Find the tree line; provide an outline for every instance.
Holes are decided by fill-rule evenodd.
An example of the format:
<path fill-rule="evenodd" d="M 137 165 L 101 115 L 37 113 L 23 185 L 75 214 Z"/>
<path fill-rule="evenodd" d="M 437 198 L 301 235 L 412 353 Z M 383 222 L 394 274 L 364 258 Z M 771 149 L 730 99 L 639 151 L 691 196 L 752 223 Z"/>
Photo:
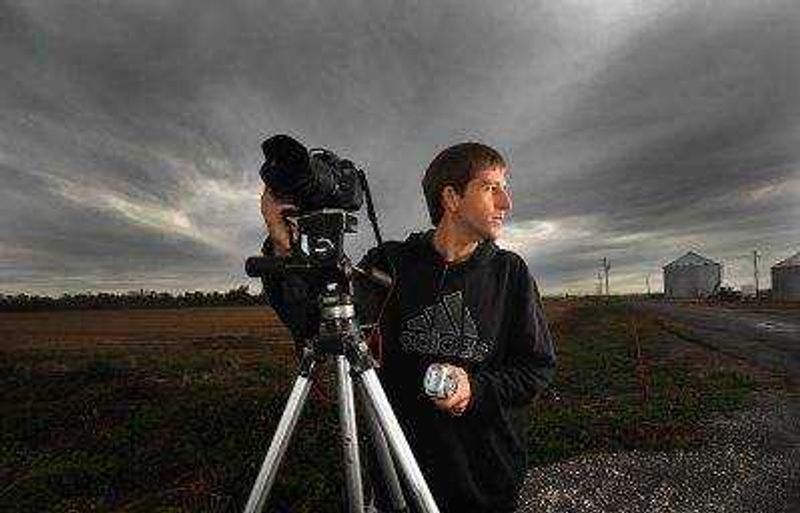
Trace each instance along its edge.
<path fill-rule="evenodd" d="M 189 291 L 177 294 L 142 289 L 121 293 L 100 292 L 96 293 L 65 293 L 58 297 L 23 294 L 8 295 L 0 293 L 0 311 L 84 310 L 93 309 L 136 309 L 159 308 L 204 307 L 229 306 L 241 306 L 265 304 L 264 294 L 251 294 L 247 284 L 224 292 L 216 291 Z"/>

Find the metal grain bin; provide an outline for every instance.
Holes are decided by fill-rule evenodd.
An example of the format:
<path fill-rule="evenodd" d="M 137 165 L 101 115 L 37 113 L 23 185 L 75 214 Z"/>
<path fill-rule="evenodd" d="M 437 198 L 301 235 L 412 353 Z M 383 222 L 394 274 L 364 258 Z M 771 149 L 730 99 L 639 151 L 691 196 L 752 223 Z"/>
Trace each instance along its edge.
<path fill-rule="evenodd" d="M 772 288 L 772 297 L 777 300 L 786 301 L 800 301 L 800 252 L 793 256 L 776 264 L 771 268 Z"/>
<path fill-rule="evenodd" d="M 664 293 L 667 298 L 698 298 L 710 296 L 717 292 L 721 283 L 722 265 L 691 251 L 681 257 L 669 263 L 663 267 L 664 277 Z"/>

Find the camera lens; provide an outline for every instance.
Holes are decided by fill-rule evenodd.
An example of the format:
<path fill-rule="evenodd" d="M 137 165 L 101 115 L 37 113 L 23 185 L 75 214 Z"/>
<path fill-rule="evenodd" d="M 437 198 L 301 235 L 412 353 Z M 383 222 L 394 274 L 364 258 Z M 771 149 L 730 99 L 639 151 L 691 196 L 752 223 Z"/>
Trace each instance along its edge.
<path fill-rule="evenodd" d="M 292 197 L 295 191 L 303 187 L 310 174 L 309 165 L 309 156 L 307 150 L 301 143 L 289 136 L 281 134 L 271 137 L 262 143 L 262 149 L 265 159 L 260 171 L 261 178 L 279 197 Z"/>

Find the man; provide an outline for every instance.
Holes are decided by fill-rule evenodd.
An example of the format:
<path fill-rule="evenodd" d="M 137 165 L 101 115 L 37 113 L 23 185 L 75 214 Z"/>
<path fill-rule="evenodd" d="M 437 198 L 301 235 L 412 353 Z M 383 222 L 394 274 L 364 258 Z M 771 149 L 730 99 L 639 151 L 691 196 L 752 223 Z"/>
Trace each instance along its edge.
<path fill-rule="evenodd" d="M 383 360 L 378 374 L 441 511 L 456 513 L 513 511 L 525 471 L 526 447 L 510 416 L 512 407 L 524 405 L 551 382 L 556 364 L 553 344 L 535 283 L 521 257 L 494 245 L 511 206 L 505 162 L 498 152 L 480 143 L 462 143 L 443 150 L 430 164 L 421 183 L 435 230 L 410 235 L 404 242 L 391 242 L 369 251 L 361 265 L 377 267 L 394 275 L 394 286 L 387 292 L 370 283 L 356 283 L 360 318 L 379 322 Z M 309 291 L 302 282 L 264 283 L 272 304 L 297 338 L 314 335 L 307 305 Z M 282 216 L 285 209 L 266 189 L 262 199 L 262 212 L 271 234 L 264 251 L 282 255 L 288 252 L 291 233 Z M 423 375 L 431 363 L 447 364 L 456 380 L 456 392 L 444 399 L 431 399 L 422 392 Z"/>

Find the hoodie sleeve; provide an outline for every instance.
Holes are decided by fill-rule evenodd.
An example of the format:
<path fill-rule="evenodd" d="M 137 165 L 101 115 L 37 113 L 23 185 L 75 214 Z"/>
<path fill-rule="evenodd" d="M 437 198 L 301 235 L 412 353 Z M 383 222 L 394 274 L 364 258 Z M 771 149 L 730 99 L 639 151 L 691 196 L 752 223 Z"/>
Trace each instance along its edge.
<path fill-rule="evenodd" d="M 510 322 L 511 329 L 507 342 L 509 346 L 503 363 L 493 368 L 480 371 L 470 377 L 473 397 L 468 410 L 474 415 L 496 417 L 508 408 L 523 405 L 549 386 L 554 376 L 556 360 L 552 336 L 547 323 L 536 284 L 523 261 L 517 272 L 516 281 L 520 286 L 511 303 Z"/>
<path fill-rule="evenodd" d="M 274 309 L 278 316 L 291 332 L 297 348 L 301 347 L 304 341 L 315 334 L 318 324 L 318 313 L 313 304 L 316 296 L 309 282 L 301 276 L 295 275 L 288 275 L 283 277 L 269 276 L 262 277 L 262 285 L 270 306 Z M 274 256 L 271 240 L 267 238 L 262 247 L 262 254 L 269 256 Z"/>
<path fill-rule="evenodd" d="M 391 284 L 382 284 L 357 274 L 353 281 L 355 300 L 358 318 L 362 324 L 371 324 L 376 322 L 380 316 L 384 301 L 391 290 Z M 391 280 L 395 279 L 395 254 L 400 244 L 393 242 L 386 242 L 381 246 L 374 247 L 367 252 L 358 264 L 359 268 L 367 272 L 373 272 L 378 271 Z"/>
<path fill-rule="evenodd" d="M 262 286 L 269 303 L 280 319 L 291 332 L 296 345 L 300 349 L 304 341 L 316 334 L 319 323 L 319 313 L 315 301 L 320 291 L 315 289 L 307 278 L 296 275 L 289 275 L 280 277 L 270 276 L 262 277 Z M 356 274 L 353 281 L 357 314 L 361 323 L 372 323 L 377 319 L 380 308 L 387 292 L 386 288 Z M 379 248 L 372 248 L 362 259 L 358 266 L 363 269 L 375 269 L 391 275 L 392 266 L 388 262 L 388 253 L 398 244 L 390 242 Z M 274 255 L 271 240 L 267 238 L 262 247 L 262 254 L 270 256 Z"/>

